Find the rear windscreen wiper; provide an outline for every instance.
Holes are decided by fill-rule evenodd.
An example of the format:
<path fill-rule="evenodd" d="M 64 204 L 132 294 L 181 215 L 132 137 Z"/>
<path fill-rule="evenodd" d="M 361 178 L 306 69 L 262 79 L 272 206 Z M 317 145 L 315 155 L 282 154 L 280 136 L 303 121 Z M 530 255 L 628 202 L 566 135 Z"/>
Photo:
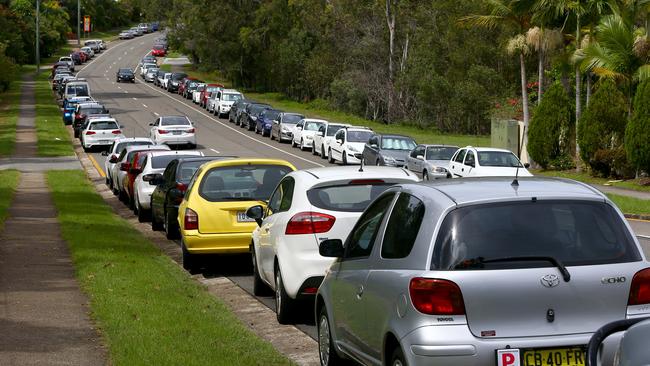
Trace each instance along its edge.
<path fill-rule="evenodd" d="M 453 269 L 474 268 L 482 268 L 484 264 L 492 263 L 524 261 L 544 261 L 552 263 L 560 272 L 565 282 L 569 282 L 571 277 L 571 276 L 566 267 L 556 258 L 549 256 L 510 256 L 512 257 L 507 257 L 487 259 L 480 257 L 465 260 L 455 265 Z"/>

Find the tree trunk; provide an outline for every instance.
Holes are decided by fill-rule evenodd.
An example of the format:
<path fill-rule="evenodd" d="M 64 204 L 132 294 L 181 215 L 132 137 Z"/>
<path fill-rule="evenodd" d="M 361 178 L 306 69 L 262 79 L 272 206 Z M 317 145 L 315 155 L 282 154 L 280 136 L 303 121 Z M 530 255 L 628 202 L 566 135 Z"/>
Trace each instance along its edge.
<path fill-rule="evenodd" d="M 524 131 L 523 140 L 521 146 L 523 147 L 527 147 L 528 134 L 529 126 L 529 107 L 528 102 L 527 83 L 524 52 L 520 52 L 520 63 L 521 81 L 522 103 L 523 109 L 524 127 Z"/>
<path fill-rule="evenodd" d="M 539 54 L 538 75 L 538 98 L 537 102 L 538 106 L 541 103 L 543 90 L 544 74 L 544 52 L 540 47 Z"/>
<path fill-rule="evenodd" d="M 591 94 L 591 80 L 592 76 L 590 72 L 586 74 L 586 92 L 585 103 L 585 107 L 588 108 L 590 100 Z"/>
<path fill-rule="evenodd" d="M 575 72 L 575 109 L 576 107 L 575 114 L 576 117 L 575 126 L 576 131 L 577 133 L 579 121 L 581 114 L 581 76 L 580 69 L 578 65 L 576 65 Z M 581 171 L 580 149 L 576 133 L 576 171 L 579 172 Z M 580 48 L 580 16 L 577 17 L 576 40 L 576 49 Z"/>
<path fill-rule="evenodd" d="M 388 64 L 389 68 L 388 79 L 389 79 L 388 86 L 388 95 L 386 116 L 386 120 L 390 122 L 393 109 L 394 99 L 393 85 L 394 75 L 394 47 L 395 39 L 396 17 L 395 11 L 392 7 L 392 0 L 386 0 L 386 7 L 385 11 L 387 24 L 389 32 L 389 51 Z"/>

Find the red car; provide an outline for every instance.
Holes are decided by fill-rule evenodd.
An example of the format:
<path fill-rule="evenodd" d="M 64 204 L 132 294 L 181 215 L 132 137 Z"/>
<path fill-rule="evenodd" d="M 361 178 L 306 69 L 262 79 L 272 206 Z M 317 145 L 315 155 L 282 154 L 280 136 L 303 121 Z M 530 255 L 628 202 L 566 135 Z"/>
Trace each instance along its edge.
<path fill-rule="evenodd" d="M 160 45 L 158 44 L 153 46 L 151 53 L 152 56 L 161 57 L 167 56 L 166 55 L 166 51 L 163 45 Z"/>
<path fill-rule="evenodd" d="M 205 89 L 201 92 L 200 98 L 199 105 L 204 108 L 207 108 L 207 100 L 211 97 L 212 93 L 224 88 L 223 84 L 211 83 L 207 84 Z"/>
<path fill-rule="evenodd" d="M 177 94 L 182 95 L 184 95 L 184 93 L 191 81 L 195 81 L 198 79 L 191 77 L 186 77 L 180 81 L 179 86 L 177 92 Z"/>

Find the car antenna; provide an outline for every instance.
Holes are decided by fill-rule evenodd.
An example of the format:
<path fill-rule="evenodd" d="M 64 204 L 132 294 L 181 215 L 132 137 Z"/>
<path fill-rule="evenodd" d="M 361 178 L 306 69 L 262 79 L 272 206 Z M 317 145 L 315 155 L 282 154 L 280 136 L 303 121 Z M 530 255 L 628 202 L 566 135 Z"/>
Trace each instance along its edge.
<path fill-rule="evenodd" d="M 364 164 L 364 157 L 362 156 L 360 160 L 360 167 L 358 171 L 359 172 L 364 172 L 363 168 Z"/>
<path fill-rule="evenodd" d="M 522 165 L 520 160 L 519 161 L 516 170 L 516 175 L 514 179 L 511 184 L 511 186 L 519 186 L 518 177 L 518 172 L 521 165 Z M 520 159 L 521 157 L 521 151 L 523 147 L 523 137 L 522 137 L 522 141 L 519 144 L 519 152 L 518 150 L 519 155 L 518 158 Z M 524 125 L 524 134 L 521 136 L 526 136 L 525 135 L 526 131 L 526 127 Z"/>

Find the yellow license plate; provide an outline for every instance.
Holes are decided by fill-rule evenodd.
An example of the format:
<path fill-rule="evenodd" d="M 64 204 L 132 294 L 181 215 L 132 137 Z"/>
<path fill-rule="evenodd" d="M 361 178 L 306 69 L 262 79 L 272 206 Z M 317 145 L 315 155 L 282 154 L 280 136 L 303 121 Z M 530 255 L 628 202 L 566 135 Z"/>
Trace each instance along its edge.
<path fill-rule="evenodd" d="M 521 362 L 523 366 L 584 366 L 585 364 L 586 353 L 584 348 L 580 347 L 571 347 L 569 348 L 545 349 L 534 349 L 522 350 Z"/>

